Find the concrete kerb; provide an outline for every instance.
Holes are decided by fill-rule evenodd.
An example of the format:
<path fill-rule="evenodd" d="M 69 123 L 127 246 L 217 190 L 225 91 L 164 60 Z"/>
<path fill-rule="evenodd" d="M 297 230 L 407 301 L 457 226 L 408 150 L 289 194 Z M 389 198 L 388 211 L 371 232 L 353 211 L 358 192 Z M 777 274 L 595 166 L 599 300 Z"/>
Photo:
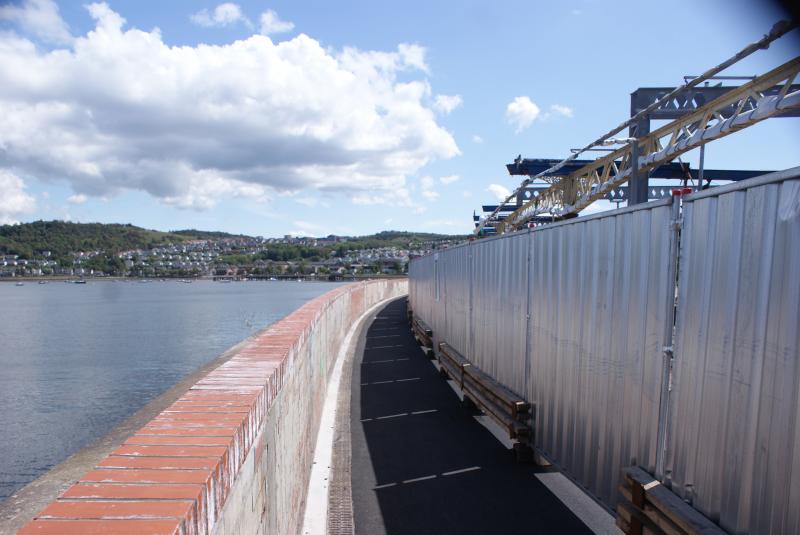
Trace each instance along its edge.
<path fill-rule="evenodd" d="M 314 462 L 309 480 L 302 533 L 306 535 L 324 535 L 329 532 L 330 521 L 334 520 L 337 533 L 352 532 L 352 503 L 340 503 L 333 513 L 337 518 L 329 520 L 329 503 L 347 501 L 347 497 L 341 494 L 349 494 L 350 473 L 349 458 L 346 454 L 349 447 L 339 448 L 334 457 L 334 442 L 341 446 L 342 441 L 349 442 L 349 391 L 351 387 L 349 372 L 355 355 L 364 342 L 363 338 L 377 311 L 394 300 L 407 298 L 402 296 L 386 299 L 374 305 L 360 316 L 348 332 L 340 349 L 329 382 L 320 422 L 314 454 Z M 343 428 L 343 423 L 347 424 L 347 429 Z"/>

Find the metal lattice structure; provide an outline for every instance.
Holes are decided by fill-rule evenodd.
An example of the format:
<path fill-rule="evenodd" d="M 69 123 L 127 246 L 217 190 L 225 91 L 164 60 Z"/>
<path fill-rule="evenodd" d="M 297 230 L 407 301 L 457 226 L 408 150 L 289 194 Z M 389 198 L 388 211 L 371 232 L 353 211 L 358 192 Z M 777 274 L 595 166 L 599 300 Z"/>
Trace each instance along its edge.
<path fill-rule="evenodd" d="M 647 180 L 649 171 L 668 163 L 686 152 L 771 117 L 797 114 L 800 109 L 800 90 L 792 84 L 800 71 L 800 56 L 740 86 L 721 89 L 719 96 L 704 104 L 705 98 L 697 98 L 701 84 L 715 78 L 719 73 L 759 50 L 768 48 L 771 43 L 795 28 L 797 23 L 781 20 L 761 39 L 746 46 L 734 55 L 683 85 L 663 93 L 641 95 L 641 99 L 632 98 L 632 117 L 580 149 L 573 149 L 573 154 L 547 169 L 525 179 L 498 207 L 506 205 L 537 180 L 551 185 L 543 193 L 528 201 L 506 217 L 498 217 L 499 209 L 480 221 L 474 233 L 481 235 L 487 227 L 502 233 L 519 228 L 543 214 L 555 219 L 575 217 L 582 209 L 626 183 L 630 184 L 630 197 L 635 203 L 648 201 Z M 564 168 L 577 161 L 579 155 L 596 147 L 626 143 L 623 147 L 568 174 Z M 649 133 L 649 120 L 665 114 L 670 117 L 679 116 L 668 124 Z M 628 127 L 630 131 L 630 138 L 618 139 L 613 137 Z"/>
<path fill-rule="evenodd" d="M 723 94 L 714 100 L 634 141 L 600 158 L 570 174 L 554 180 L 550 187 L 512 213 L 496 226 L 499 233 L 507 232 L 523 226 L 529 219 L 542 214 L 550 214 L 560 218 L 572 217 L 591 204 L 630 180 L 635 173 L 646 172 L 672 160 L 688 151 L 774 116 L 800 109 L 800 89 L 792 84 L 800 72 L 800 58 L 796 58 L 775 69 Z"/>

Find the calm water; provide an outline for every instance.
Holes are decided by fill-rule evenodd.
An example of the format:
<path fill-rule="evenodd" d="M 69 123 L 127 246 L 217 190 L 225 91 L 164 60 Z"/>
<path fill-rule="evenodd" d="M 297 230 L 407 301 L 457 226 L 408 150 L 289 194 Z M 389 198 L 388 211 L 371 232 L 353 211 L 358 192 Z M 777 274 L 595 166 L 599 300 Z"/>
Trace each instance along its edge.
<path fill-rule="evenodd" d="M 53 282 L 43 285 L 28 282 L 20 288 L 11 283 L 0 283 L 0 500 L 109 431 L 168 388 L 249 335 L 288 314 L 308 300 L 336 287 L 336 283 L 258 282 L 230 283 L 128 282 L 101 281 L 80 285 Z"/>

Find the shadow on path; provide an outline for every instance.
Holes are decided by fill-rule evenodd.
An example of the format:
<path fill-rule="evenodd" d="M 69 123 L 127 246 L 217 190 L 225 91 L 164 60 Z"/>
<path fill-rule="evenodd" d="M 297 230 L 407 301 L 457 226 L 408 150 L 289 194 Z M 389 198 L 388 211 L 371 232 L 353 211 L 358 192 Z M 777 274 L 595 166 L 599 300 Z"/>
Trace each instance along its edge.
<path fill-rule="evenodd" d="M 381 310 L 367 332 L 364 352 L 355 356 L 352 379 L 351 416 L 352 444 L 352 486 L 355 532 L 359 534 L 526 533 L 592 533 L 589 529 L 534 476 L 535 467 L 517 464 L 508 450 L 462 406 L 457 396 L 418 347 L 407 324 L 405 300 L 396 300 Z"/>

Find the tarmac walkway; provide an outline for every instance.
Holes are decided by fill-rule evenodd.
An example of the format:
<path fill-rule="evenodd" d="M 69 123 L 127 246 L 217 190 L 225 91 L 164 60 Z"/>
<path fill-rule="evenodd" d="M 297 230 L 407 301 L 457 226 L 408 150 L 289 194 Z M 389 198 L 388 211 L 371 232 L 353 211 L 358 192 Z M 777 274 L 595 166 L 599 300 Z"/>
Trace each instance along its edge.
<path fill-rule="evenodd" d="M 408 326 L 405 299 L 391 302 L 379 312 L 367 331 L 363 351 L 356 351 L 353 363 L 350 419 L 353 521 L 356 534 L 388 534 L 591 533 L 587 526 L 534 475 L 544 471 L 533 466 L 517 464 L 508 448 L 460 404 L 459 398 L 418 346 Z"/>

